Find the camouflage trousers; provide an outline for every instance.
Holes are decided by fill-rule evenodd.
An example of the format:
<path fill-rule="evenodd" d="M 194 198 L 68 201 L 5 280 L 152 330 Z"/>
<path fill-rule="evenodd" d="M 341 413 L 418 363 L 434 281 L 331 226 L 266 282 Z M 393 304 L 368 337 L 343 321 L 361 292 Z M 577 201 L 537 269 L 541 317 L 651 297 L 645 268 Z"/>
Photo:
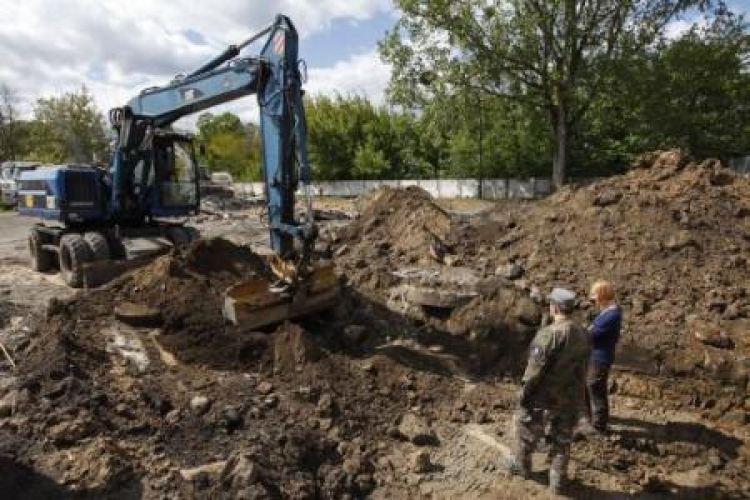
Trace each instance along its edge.
<path fill-rule="evenodd" d="M 537 408 L 531 409 L 519 408 L 514 415 L 511 428 L 511 447 L 512 459 L 521 474 L 525 476 L 529 475 L 531 471 L 531 456 L 540 438 L 544 437 L 549 446 L 550 480 L 551 487 L 555 482 L 558 486 L 562 480 L 566 478 L 573 432 L 578 420 L 578 412 L 574 410 L 541 409 Z"/>

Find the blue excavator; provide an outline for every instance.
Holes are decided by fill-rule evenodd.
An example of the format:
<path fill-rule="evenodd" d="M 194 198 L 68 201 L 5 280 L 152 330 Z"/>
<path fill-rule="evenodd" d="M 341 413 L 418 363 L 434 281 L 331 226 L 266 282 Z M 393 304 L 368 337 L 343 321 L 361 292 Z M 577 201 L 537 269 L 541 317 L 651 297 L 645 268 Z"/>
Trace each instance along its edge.
<path fill-rule="evenodd" d="M 110 111 L 109 118 L 117 138 L 108 168 L 65 164 L 25 173 L 20 180 L 18 213 L 54 222 L 36 225 L 28 235 L 32 268 L 42 272 L 57 268 L 71 287 L 87 287 L 87 269 L 114 266 L 119 261 L 133 261 L 164 252 L 165 247 L 186 245 L 198 237 L 197 230 L 172 221 L 200 212 L 199 174 L 191 136 L 172 130 L 172 124 L 184 116 L 255 93 L 260 109 L 264 177 L 271 251 L 269 263 L 277 278 L 273 283 L 257 275 L 226 290 L 224 312 L 229 321 L 250 326 L 262 326 L 330 307 L 339 292 L 332 266 L 312 261 L 317 232 L 312 210 L 305 116 L 302 100 L 303 69 L 298 56 L 298 34 L 289 17 L 278 15 L 270 26 L 241 43 L 233 45 L 191 73 L 178 75 L 168 85 L 145 89 L 124 106 Z M 259 57 L 241 56 L 243 49 L 267 36 Z M 306 202 L 302 220 L 295 219 L 295 194 L 300 188 Z"/>

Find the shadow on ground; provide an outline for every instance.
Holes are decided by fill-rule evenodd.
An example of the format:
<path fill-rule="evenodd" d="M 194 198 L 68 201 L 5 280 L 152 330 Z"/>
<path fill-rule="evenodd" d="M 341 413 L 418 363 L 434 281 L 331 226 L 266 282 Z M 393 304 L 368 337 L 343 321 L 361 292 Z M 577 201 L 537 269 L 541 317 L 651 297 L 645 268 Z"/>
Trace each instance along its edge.
<path fill-rule="evenodd" d="M 0 455 L 0 498 L 18 500 L 44 500 L 48 499 L 61 500 L 104 499 L 133 500 L 142 498 L 143 494 L 142 488 L 136 480 L 129 488 L 122 489 L 122 485 L 118 485 L 116 489 L 117 493 L 112 493 L 108 485 L 101 489 L 80 491 L 72 491 L 57 483 L 53 479 L 41 474 L 28 466 L 18 463 L 8 456 Z"/>

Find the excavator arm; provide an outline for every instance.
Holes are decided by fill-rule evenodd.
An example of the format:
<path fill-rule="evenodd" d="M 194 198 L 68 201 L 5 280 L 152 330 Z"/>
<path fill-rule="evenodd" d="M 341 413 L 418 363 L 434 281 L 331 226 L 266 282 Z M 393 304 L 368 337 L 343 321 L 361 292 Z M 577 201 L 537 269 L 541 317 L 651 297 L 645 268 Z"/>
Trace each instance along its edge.
<path fill-rule="evenodd" d="M 256 94 L 260 108 L 260 120 L 263 148 L 263 169 L 265 181 L 271 247 L 276 254 L 287 261 L 296 255 L 294 241 L 299 240 L 302 249 L 309 249 L 316 235 L 312 214 L 310 194 L 310 168 L 307 157 L 307 138 L 298 55 L 298 35 L 290 19 L 280 14 L 271 26 L 238 45 L 232 45 L 221 54 L 190 74 L 178 76 L 166 86 L 145 89 L 125 106 L 111 110 L 110 119 L 118 135 L 112 171 L 114 175 L 113 203 L 116 210 L 120 205 L 129 171 L 128 158 L 141 151 L 150 149 L 155 134 L 181 118 L 242 97 Z M 295 221 L 295 194 L 301 182 L 306 200 L 307 217 L 304 225 Z M 241 50 L 266 35 L 268 36 L 259 57 L 239 57 Z"/>
<path fill-rule="evenodd" d="M 110 111 L 110 120 L 118 135 L 113 162 L 113 205 L 117 208 L 132 166 L 138 159 L 138 153 L 151 149 L 155 136 L 180 118 L 245 96 L 256 94 L 259 106 L 264 180 L 272 254 L 269 263 L 279 279 L 270 284 L 263 277 L 255 276 L 228 289 L 225 294 L 224 315 L 230 321 L 254 328 L 308 314 L 328 307 L 333 304 L 338 294 L 338 284 L 331 266 L 311 262 L 312 250 L 317 233 L 312 212 L 306 126 L 301 87 L 302 82 L 298 54 L 298 34 L 289 18 L 279 14 L 271 26 L 238 45 L 228 47 L 224 52 L 189 74 L 178 76 L 166 86 L 146 89 L 129 101 L 127 105 Z M 301 184 L 305 199 L 306 217 L 302 223 L 295 220 L 295 194 Z M 267 37 L 259 57 L 239 57 L 242 49 L 265 36 Z"/>

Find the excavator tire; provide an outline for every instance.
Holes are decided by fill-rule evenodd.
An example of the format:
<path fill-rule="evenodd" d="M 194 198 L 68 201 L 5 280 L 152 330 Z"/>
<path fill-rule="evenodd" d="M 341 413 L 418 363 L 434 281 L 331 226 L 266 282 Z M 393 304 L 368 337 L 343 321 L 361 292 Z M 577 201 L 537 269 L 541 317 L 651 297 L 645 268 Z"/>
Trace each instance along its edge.
<path fill-rule="evenodd" d="M 30 264 L 32 269 L 38 272 L 45 272 L 51 270 L 54 266 L 54 262 L 52 253 L 43 249 L 43 235 L 35 228 L 30 231 L 29 240 Z"/>
<path fill-rule="evenodd" d="M 93 257 L 92 251 L 83 236 L 79 234 L 64 234 L 60 240 L 59 255 L 60 272 L 65 282 L 73 288 L 81 288 L 84 284 L 83 264 L 92 261 Z"/>
<path fill-rule="evenodd" d="M 179 226 L 172 226 L 166 229 L 167 236 L 174 246 L 180 248 L 189 245 L 192 240 L 190 232 L 186 228 Z"/>
<path fill-rule="evenodd" d="M 102 233 L 96 232 L 85 232 L 83 237 L 91 252 L 93 261 L 101 261 L 110 259 L 110 250 L 108 242 L 106 238 Z"/>

